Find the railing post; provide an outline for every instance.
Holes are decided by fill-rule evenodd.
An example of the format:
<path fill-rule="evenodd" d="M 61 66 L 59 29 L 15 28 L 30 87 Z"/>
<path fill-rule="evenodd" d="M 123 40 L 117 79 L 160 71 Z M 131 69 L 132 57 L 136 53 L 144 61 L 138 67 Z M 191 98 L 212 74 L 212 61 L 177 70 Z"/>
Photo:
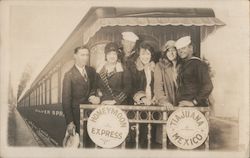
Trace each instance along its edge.
<path fill-rule="evenodd" d="M 207 118 L 208 126 L 208 134 L 207 138 L 205 142 L 205 150 L 209 150 L 209 140 L 210 126 L 210 117 L 209 119 L 210 115 L 210 113 L 211 112 L 207 111 L 205 113 L 206 120 Z"/>
<path fill-rule="evenodd" d="M 140 124 L 136 123 L 136 149 L 140 148 L 139 147 L 139 125 Z M 136 114 L 136 120 L 139 120 L 139 112 L 137 109 Z"/>
<path fill-rule="evenodd" d="M 121 147 L 123 149 L 127 148 L 126 147 L 126 139 L 122 142 Z M 124 111 L 125 113 L 127 112 L 125 111 Z M 129 129 L 129 131 L 130 131 L 130 130 Z"/>
<path fill-rule="evenodd" d="M 166 149 L 167 147 L 167 133 L 166 124 L 168 123 L 163 123 L 162 126 L 162 149 Z M 167 113 L 165 110 L 163 113 L 163 121 L 166 122 L 167 120 Z"/>
<path fill-rule="evenodd" d="M 83 148 L 84 147 L 84 143 L 83 145 L 84 141 L 83 143 L 84 131 L 84 109 L 81 108 L 80 111 L 80 147 Z"/>
<path fill-rule="evenodd" d="M 148 143 L 149 144 L 147 145 L 149 150 L 151 147 L 151 123 L 148 123 L 148 130 L 147 135 Z M 149 120 L 151 120 L 151 110 L 150 112 L 149 110 L 148 115 Z"/>

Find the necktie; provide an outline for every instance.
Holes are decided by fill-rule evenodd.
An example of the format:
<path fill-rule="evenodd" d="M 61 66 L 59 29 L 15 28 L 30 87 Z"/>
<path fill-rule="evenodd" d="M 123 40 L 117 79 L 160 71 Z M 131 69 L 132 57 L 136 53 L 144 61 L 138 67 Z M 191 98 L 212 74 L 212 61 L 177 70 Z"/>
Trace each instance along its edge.
<path fill-rule="evenodd" d="M 85 69 L 83 69 L 82 74 L 84 78 L 84 79 L 87 83 L 88 79 Z"/>

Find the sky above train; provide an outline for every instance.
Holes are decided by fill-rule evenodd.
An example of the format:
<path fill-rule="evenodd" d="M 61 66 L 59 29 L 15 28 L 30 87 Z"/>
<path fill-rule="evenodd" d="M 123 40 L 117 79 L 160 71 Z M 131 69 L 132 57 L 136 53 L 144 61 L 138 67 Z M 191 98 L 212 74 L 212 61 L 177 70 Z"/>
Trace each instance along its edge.
<path fill-rule="evenodd" d="M 23 72 L 27 70 L 27 66 L 31 68 L 31 77 L 30 82 L 32 82 L 36 76 L 37 76 L 60 47 L 76 26 L 83 17 L 87 11 L 84 7 L 76 6 L 72 7 L 62 6 L 53 7 L 47 6 L 36 6 L 32 7 L 28 6 L 18 6 L 12 8 L 10 14 L 11 18 L 10 25 L 10 44 L 11 52 L 10 56 L 11 60 L 10 64 L 11 72 L 11 77 L 14 93 L 18 92 L 16 91 Z"/>

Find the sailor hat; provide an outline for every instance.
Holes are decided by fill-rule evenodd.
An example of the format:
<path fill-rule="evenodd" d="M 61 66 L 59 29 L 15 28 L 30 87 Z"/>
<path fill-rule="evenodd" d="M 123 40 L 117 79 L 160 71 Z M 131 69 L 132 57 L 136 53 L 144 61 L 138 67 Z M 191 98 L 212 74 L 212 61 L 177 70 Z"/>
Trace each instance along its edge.
<path fill-rule="evenodd" d="M 175 44 L 175 47 L 178 49 L 180 49 L 187 46 L 191 43 L 191 37 L 190 36 L 186 36 L 184 37 L 183 37 L 177 40 Z"/>
<path fill-rule="evenodd" d="M 139 38 L 135 33 L 131 32 L 123 32 L 122 34 L 122 38 L 125 40 L 133 42 L 136 42 Z"/>

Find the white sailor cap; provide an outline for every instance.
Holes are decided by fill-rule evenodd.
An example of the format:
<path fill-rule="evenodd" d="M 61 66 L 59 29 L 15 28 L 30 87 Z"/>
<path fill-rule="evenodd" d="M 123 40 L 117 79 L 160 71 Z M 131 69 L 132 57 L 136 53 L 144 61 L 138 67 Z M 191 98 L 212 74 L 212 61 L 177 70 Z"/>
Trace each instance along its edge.
<path fill-rule="evenodd" d="M 190 36 L 186 36 L 184 37 L 183 37 L 177 40 L 175 44 L 176 49 L 180 49 L 184 47 L 189 45 L 191 42 L 191 37 Z"/>
<path fill-rule="evenodd" d="M 139 38 L 135 33 L 131 32 L 123 32 L 122 34 L 122 38 L 125 40 L 131 41 L 132 42 L 136 42 Z"/>

